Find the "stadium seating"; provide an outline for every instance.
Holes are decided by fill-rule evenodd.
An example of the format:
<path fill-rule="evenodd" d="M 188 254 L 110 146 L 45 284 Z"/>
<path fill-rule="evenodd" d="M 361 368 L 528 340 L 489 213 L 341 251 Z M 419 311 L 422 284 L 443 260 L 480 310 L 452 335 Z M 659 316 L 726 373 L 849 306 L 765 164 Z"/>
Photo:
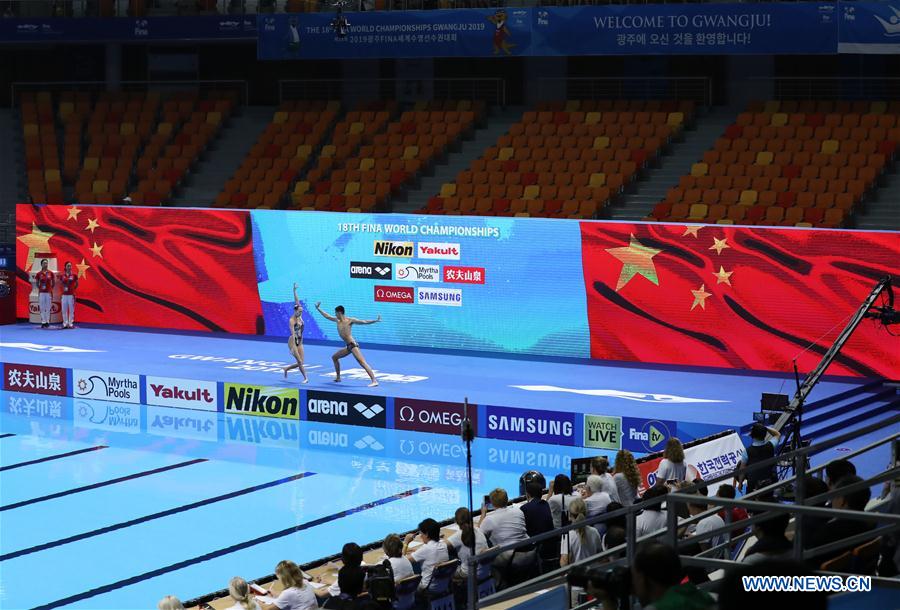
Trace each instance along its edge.
<path fill-rule="evenodd" d="M 735 121 L 704 155 L 654 209 L 648 219 L 657 220 L 795 226 L 844 227 L 854 210 L 872 191 L 894 156 L 900 137 L 900 102 L 779 102 L 755 103 Z"/>
<path fill-rule="evenodd" d="M 620 193 L 682 128 L 693 112 L 693 102 L 607 100 L 546 103 L 529 112 L 466 170 L 458 174 L 456 182 L 445 184 L 420 212 L 428 214 L 462 214 L 591 218 Z"/>

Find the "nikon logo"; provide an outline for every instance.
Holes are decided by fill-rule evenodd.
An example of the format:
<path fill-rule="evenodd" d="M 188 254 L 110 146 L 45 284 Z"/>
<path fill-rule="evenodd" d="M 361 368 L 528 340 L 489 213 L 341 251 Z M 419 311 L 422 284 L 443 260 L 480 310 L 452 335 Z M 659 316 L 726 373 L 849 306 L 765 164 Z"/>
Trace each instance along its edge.
<path fill-rule="evenodd" d="M 412 258 L 414 253 L 414 244 L 411 242 L 379 241 L 374 241 L 374 256 L 402 258 Z"/>
<path fill-rule="evenodd" d="M 268 416 L 289 419 L 299 419 L 298 411 L 299 403 L 299 390 L 233 384 L 225 384 L 225 412 Z"/>

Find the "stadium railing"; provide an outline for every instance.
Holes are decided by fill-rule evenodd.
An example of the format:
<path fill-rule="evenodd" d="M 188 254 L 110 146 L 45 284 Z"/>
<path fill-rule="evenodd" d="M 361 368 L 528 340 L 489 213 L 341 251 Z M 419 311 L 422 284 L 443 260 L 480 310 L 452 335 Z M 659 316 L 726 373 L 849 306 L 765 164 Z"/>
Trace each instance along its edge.
<path fill-rule="evenodd" d="M 502 107 L 506 105 L 506 81 L 500 78 L 457 78 L 411 79 L 397 78 L 393 79 L 301 79 L 279 80 L 279 103 L 294 100 L 340 100 L 347 104 L 360 101 L 382 100 L 417 101 L 421 99 L 444 100 L 477 100 Z M 430 89 L 430 91 L 418 91 L 419 84 Z"/>
<path fill-rule="evenodd" d="M 712 106 L 712 80 L 705 77 L 642 77 L 544 77 L 538 79 L 538 96 L 542 100 L 571 99 L 569 100 L 628 99 L 692 100 L 699 106 Z"/>

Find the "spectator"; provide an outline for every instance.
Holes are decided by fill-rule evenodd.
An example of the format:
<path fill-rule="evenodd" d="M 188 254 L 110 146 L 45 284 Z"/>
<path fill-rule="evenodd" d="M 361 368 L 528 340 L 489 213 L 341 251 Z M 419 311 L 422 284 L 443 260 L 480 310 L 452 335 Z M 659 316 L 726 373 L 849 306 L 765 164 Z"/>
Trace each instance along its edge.
<path fill-rule="evenodd" d="M 631 569 L 633 591 L 639 599 L 644 610 L 678 609 L 683 610 L 703 610 L 716 607 L 711 596 L 689 583 L 680 584 L 684 575 L 678 553 L 674 548 L 653 541 L 642 546 L 637 552 Z M 730 610 L 729 606 L 721 606 Z"/>
<path fill-rule="evenodd" d="M 823 592 L 808 591 L 800 592 L 772 592 L 748 591 L 744 588 L 742 578 L 746 576 L 810 576 L 814 575 L 799 562 L 767 559 L 758 563 L 750 565 L 741 565 L 726 572 L 719 585 L 719 608 L 726 610 L 798 610 L 825 610 L 828 606 L 827 594 Z"/>
<path fill-rule="evenodd" d="M 701 536 L 716 529 L 724 527 L 725 523 L 718 514 L 714 513 L 700 520 L 693 528 L 689 527 L 691 536 Z M 689 503 L 688 508 L 691 517 L 699 515 L 707 511 L 708 506 L 701 494 L 697 494 L 697 500 Z M 724 544 L 725 540 L 724 534 L 720 534 L 709 539 L 699 542 L 700 549 L 705 551 L 711 548 Z M 723 546 L 708 556 L 712 558 L 725 559 L 725 549 Z"/>
<path fill-rule="evenodd" d="M 318 608 L 318 603 L 313 588 L 305 583 L 302 571 L 293 561 L 283 560 L 276 565 L 275 574 L 283 587 L 282 591 L 272 604 L 261 604 L 262 610 L 314 610 Z"/>
<path fill-rule="evenodd" d="M 604 522 L 607 529 L 615 527 L 619 527 L 626 530 L 627 524 L 627 519 L 626 515 L 621 515 L 613 518 L 609 518 Z M 606 513 L 611 513 L 624 508 L 619 502 L 611 502 L 606 509 Z"/>
<path fill-rule="evenodd" d="M 740 471 L 742 467 L 749 467 L 774 457 L 775 453 L 775 445 L 780 437 L 780 432 L 776 429 L 767 427 L 758 422 L 753 425 L 749 434 L 752 440 L 751 445 L 742 451 L 735 471 L 736 475 L 734 479 L 736 486 L 741 487 L 746 479 L 748 493 L 773 483 L 777 480 L 776 467 L 774 463 L 769 467 L 745 472 Z"/>
<path fill-rule="evenodd" d="M 886 577 L 896 577 L 900 571 L 900 531 L 895 531 L 894 533 L 885 535 L 883 538 L 881 559 L 879 567 L 879 575 Z M 900 482 L 894 480 L 886 484 L 884 495 L 888 502 L 888 507 L 886 512 L 893 515 L 900 515 Z M 897 464 L 890 464 L 888 468 L 893 468 Z"/>
<path fill-rule="evenodd" d="M 590 475 L 587 480 L 586 486 L 583 494 L 583 498 L 587 508 L 587 516 L 592 517 L 601 514 L 605 511 L 612 500 L 609 494 L 603 490 L 603 479 L 597 475 Z"/>
<path fill-rule="evenodd" d="M 490 500 L 495 509 L 487 515 L 486 505 L 482 507 L 479 525 L 482 531 L 488 538 L 492 546 L 502 546 L 527 540 L 527 533 L 524 513 L 516 507 L 510 506 L 507 493 L 504 489 L 496 488 L 490 494 Z M 508 569 L 512 563 L 512 568 L 525 568 L 534 565 L 536 557 L 534 550 L 515 549 L 516 551 L 506 551 L 495 557 L 492 565 L 500 576 L 501 584 L 511 575 Z"/>
<path fill-rule="evenodd" d="M 182 603 L 177 597 L 169 595 L 161 599 L 158 603 L 158 610 L 185 610 L 185 609 Z"/>
<path fill-rule="evenodd" d="M 566 565 L 590 557 L 599 553 L 602 547 L 601 537 L 596 528 L 582 525 L 566 533 L 562 540 L 562 546 L 560 560 L 560 565 Z M 587 507 L 584 500 L 577 498 L 569 505 L 569 513 L 570 521 L 573 525 L 585 520 L 587 515 Z"/>
<path fill-rule="evenodd" d="M 737 523 L 747 519 L 749 515 L 746 510 L 740 507 L 723 507 L 718 514 L 725 521 L 726 514 L 730 514 L 730 519 L 731 523 Z M 729 484 L 724 483 L 719 486 L 716 495 L 717 497 L 729 499 L 735 499 L 736 495 L 736 490 L 734 486 Z M 739 534 L 744 528 L 742 527 L 736 530 Z"/>
<path fill-rule="evenodd" d="M 601 490 L 607 493 L 610 497 L 612 501 L 619 502 L 619 497 L 617 487 L 613 477 L 609 472 L 609 461 L 607 457 L 603 456 L 599 456 L 594 458 L 591 463 L 592 467 L 592 475 L 600 476 L 601 484 Z"/>
<path fill-rule="evenodd" d="M 435 566 L 449 560 L 447 545 L 440 542 L 440 528 L 437 522 L 431 518 L 425 518 L 418 526 L 419 536 L 423 544 L 413 552 L 408 553 L 408 547 L 415 537 L 412 533 L 408 534 L 405 540 L 403 549 L 408 559 L 419 564 L 422 577 L 419 587 L 420 592 L 426 590 L 431 583 L 431 579 Z"/>
<path fill-rule="evenodd" d="M 572 483 L 568 476 L 564 474 L 558 474 L 551 483 L 548 492 L 547 499 L 551 512 L 555 529 L 568 524 L 568 511 L 567 504 L 579 496 L 574 493 Z"/>
<path fill-rule="evenodd" d="M 446 541 L 447 546 L 454 549 L 460 562 L 456 575 L 457 579 L 465 579 L 468 574 L 467 560 L 471 553 L 471 547 L 474 542 L 476 556 L 488 548 L 488 543 L 486 538 L 479 528 L 473 527 L 468 509 L 460 506 L 455 513 L 455 522 L 461 529 Z"/>
<path fill-rule="evenodd" d="M 870 531 L 875 527 L 875 523 L 838 517 L 829 520 L 820 529 L 813 532 L 808 548 L 815 548 Z M 864 511 L 871 496 L 871 491 L 867 486 L 862 489 L 835 497 L 832 501 L 832 508 L 840 510 Z M 863 479 L 855 475 L 848 475 L 837 481 L 834 485 L 835 491 L 863 481 Z M 813 567 L 817 567 L 826 562 L 842 554 L 843 550 L 839 550 L 812 558 Z M 851 546 L 857 546 L 862 543 L 855 543 Z"/>
<path fill-rule="evenodd" d="M 790 521 L 790 515 L 786 513 L 773 514 L 771 519 L 754 524 L 753 532 L 757 539 L 756 543 L 749 548 L 745 555 L 744 563 L 758 563 L 775 559 L 789 559 L 793 546 L 785 534 L 787 528 Z"/>
<path fill-rule="evenodd" d="M 836 483 L 846 477 L 856 475 L 857 472 L 854 464 L 846 459 L 840 459 L 829 462 L 825 467 L 826 482 L 830 491 L 835 489 Z"/>
<path fill-rule="evenodd" d="M 688 469 L 685 459 L 684 449 L 682 444 L 679 439 L 674 436 L 668 439 L 661 462 L 656 473 L 656 480 L 669 484 L 674 483 L 692 480 L 688 476 Z"/>
<path fill-rule="evenodd" d="M 526 486 L 526 496 L 528 501 L 520 507 L 525 516 L 526 531 L 529 538 L 544 533 L 554 530 L 552 515 L 549 504 L 542 497 L 543 491 L 540 481 L 530 481 Z M 560 554 L 558 537 L 537 544 L 539 556 L 543 561 L 555 563 Z"/>
<path fill-rule="evenodd" d="M 359 593 L 353 593 L 357 588 L 361 591 L 364 585 L 365 577 L 365 572 L 362 567 L 363 552 L 359 545 L 353 542 L 344 544 L 341 554 L 342 567 L 338 570 L 338 579 L 326 589 L 316 590 L 316 596 L 327 598 L 324 605 L 328 607 L 339 605 L 341 601 L 354 598 Z M 342 587 L 341 582 L 345 582 L 351 586 L 351 590 L 345 592 Z M 336 602 L 328 603 L 334 598 Z"/>
<path fill-rule="evenodd" d="M 414 569 L 409 559 L 403 556 L 403 543 L 399 536 L 395 534 L 390 534 L 384 539 L 382 547 L 386 558 L 390 564 L 395 582 L 414 575 Z"/>
<path fill-rule="evenodd" d="M 236 603 L 227 610 L 261 610 L 259 605 L 255 599 L 250 594 L 250 589 L 248 584 L 243 578 L 236 576 L 230 580 L 228 589 L 231 597 Z"/>
<path fill-rule="evenodd" d="M 626 531 L 624 528 L 617 526 L 612 526 L 608 527 L 607 531 L 602 540 L 602 550 L 606 551 L 626 543 Z"/>
<path fill-rule="evenodd" d="M 638 539 L 642 537 L 666 528 L 667 522 L 666 514 L 663 511 L 664 503 L 658 503 L 646 506 L 636 519 L 636 524 L 635 533 Z M 642 498 L 643 502 L 666 496 L 668 492 L 668 488 L 661 482 L 650 489 L 646 491 Z"/>
<path fill-rule="evenodd" d="M 814 533 L 823 528 L 828 521 L 827 517 L 804 516 L 801 523 L 802 539 L 804 548 L 810 548 L 810 542 Z M 825 481 L 812 475 L 806 475 L 804 478 L 804 494 L 805 498 L 812 498 L 819 495 L 827 493 L 829 489 Z M 803 502 L 806 506 L 811 506 L 824 507 L 828 504 L 825 500 L 814 503 Z"/>
<path fill-rule="evenodd" d="M 615 459 L 615 473 L 613 478 L 618 494 L 618 501 L 624 506 L 629 506 L 633 505 L 637 497 L 641 481 L 641 476 L 633 455 L 630 451 L 623 449 L 618 452 Z"/>

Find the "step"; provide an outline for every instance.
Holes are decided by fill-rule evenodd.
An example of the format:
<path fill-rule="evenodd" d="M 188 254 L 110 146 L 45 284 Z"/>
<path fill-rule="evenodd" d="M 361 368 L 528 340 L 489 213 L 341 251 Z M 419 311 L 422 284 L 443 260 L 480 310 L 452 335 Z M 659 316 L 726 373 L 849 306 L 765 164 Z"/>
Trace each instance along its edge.
<path fill-rule="evenodd" d="M 884 386 L 884 381 L 880 379 L 863 383 L 842 392 L 817 400 L 808 402 L 805 407 L 806 412 L 811 412 L 823 407 L 837 403 L 866 393 L 870 393 Z"/>
<path fill-rule="evenodd" d="M 804 421 L 810 425 L 814 425 L 838 418 L 842 418 L 849 412 L 858 410 L 858 408 L 882 402 L 890 402 L 897 397 L 896 392 L 891 388 L 886 388 L 879 391 L 836 402 L 811 410 L 804 409 Z"/>
<path fill-rule="evenodd" d="M 835 422 L 833 417 L 818 423 L 809 424 L 804 420 L 801 431 L 804 438 L 820 441 L 829 435 L 842 434 L 861 427 L 884 414 L 893 414 L 900 409 L 900 398 L 889 401 L 883 401 L 867 402 L 840 414 L 840 419 Z"/>

